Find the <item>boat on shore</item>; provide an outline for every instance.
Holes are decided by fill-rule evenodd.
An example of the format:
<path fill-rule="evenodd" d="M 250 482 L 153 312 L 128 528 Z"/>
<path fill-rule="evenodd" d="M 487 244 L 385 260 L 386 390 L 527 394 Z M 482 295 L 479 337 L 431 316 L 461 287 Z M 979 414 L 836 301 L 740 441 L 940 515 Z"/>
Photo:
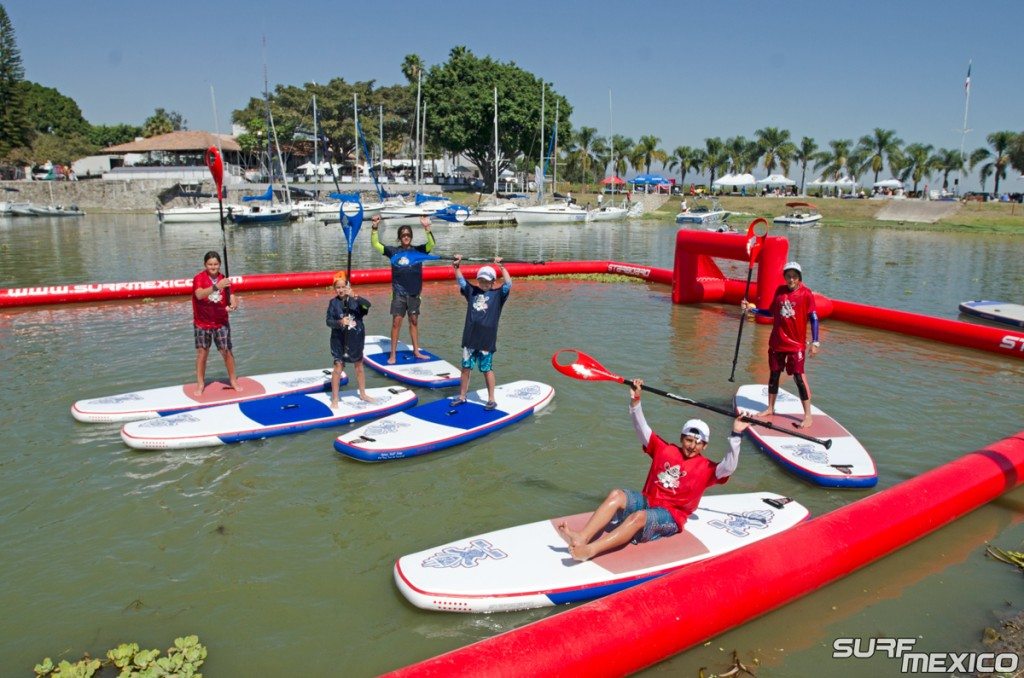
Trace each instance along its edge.
<path fill-rule="evenodd" d="M 519 208 L 514 213 L 515 217 L 518 224 L 567 223 L 583 223 L 587 220 L 588 212 L 576 204 L 567 202 L 559 202 Z"/>
<path fill-rule="evenodd" d="M 785 214 L 774 218 L 773 222 L 777 224 L 784 224 L 794 227 L 799 227 L 813 225 L 820 225 L 822 216 L 815 205 L 807 202 L 789 202 L 785 204 L 791 211 Z"/>

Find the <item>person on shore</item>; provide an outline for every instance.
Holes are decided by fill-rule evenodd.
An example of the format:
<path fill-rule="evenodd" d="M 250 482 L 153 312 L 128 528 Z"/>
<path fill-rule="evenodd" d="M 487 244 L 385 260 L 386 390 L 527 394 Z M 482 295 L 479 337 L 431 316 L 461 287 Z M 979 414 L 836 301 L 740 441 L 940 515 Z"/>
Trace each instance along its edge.
<path fill-rule="evenodd" d="M 205 375 L 210 346 L 215 344 L 224 360 L 231 389 L 239 390 L 232 347 L 231 332 L 228 313 L 237 309 L 239 300 L 236 295 L 231 294 L 229 278 L 220 273 L 221 257 L 217 251 L 209 251 L 203 256 L 204 269 L 194 276 L 192 283 L 192 301 L 194 336 L 194 343 L 196 350 L 196 381 L 195 396 L 201 396 L 206 386 Z"/>
<path fill-rule="evenodd" d="M 365 342 L 365 328 L 363 319 L 368 313 L 372 303 L 363 297 L 353 295 L 351 286 L 344 271 L 339 271 L 334 277 L 333 288 L 335 295 L 329 302 L 326 314 L 326 325 L 331 328 L 330 345 L 333 362 L 331 381 L 331 396 L 330 407 L 337 410 L 339 399 L 340 378 L 346 362 L 350 363 L 354 366 L 359 398 L 366 402 L 375 402 L 366 392 L 363 353 Z"/>
<path fill-rule="evenodd" d="M 797 386 L 805 417 L 797 428 L 809 428 L 813 422 L 811 411 L 811 392 L 805 376 L 805 361 L 807 345 L 806 330 L 809 321 L 812 335 L 809 356 L 815 356 L 820 348 L 819 325 L 813 292 L 802 283 L 802 268 L 798 262 L 792 261 L 784 264 L 783 273 L 785 283 L 776 289 L 769 309 L 759 309 L 745 299 L 740 302 L 744 313 L 773 318 L 773 326 L 769 341 L 768 359 L 770 372 L 767 409 L 756 416 L 762 417 L 774 415 L 781 374 L 783 370 L 792 376 Z"/>
<path fill-rule="evenodd" d="M 392 285 L 392 295 L 390 311 L 392 317 L 391 340 L 391 349 L 387 364 L 394 364 L 397 359 L 397 347 L 403 318 L 408 314 L 409 328 L 414 358 L 428 360 L 428 356 L 420 352 L 418 320 L 420 315 L 421 303 L 420 295 L 423 283 L 422 270 L 422 260 L 402 257 L 403 253 L 414 251 L 426 254 L 433 250 L 436 243 L 431 231 L 430 219 L 425 216 L 420 216 L 420 222 L 426 233 L 426 243 L 422 245 L 412 246 L 412 228 L 407 225 L 400 226 L 397 233 L 398 246 L 385 246 L 379 240 L 378 229 L 382 218 L 378 215 L 373 215 L 371 222 L 371 246 L 391 261 Z"/>
<path fill-rule="evenodd" d="M 673 535 L 683 530 L 688 516 L 696 509 L 706 489 L 714 485 L 725 483 L 737 468 L 742 433 L 750 425 L 739 417 L 734 420 L 729 442 L 729 450 L 720 462 L 713 462 L 703 455 L 710 438 L 710 429 L 704 421 L 697 419 L 686 420 L 681 430 L 679 444 L 670 444 L 652 431 L 646 422 L 641 405 L 643 379 L 634 379 L 631 384 L 630 415 L 644 453 L 651 457 L 651 463 L 642 492 L 629 489 L 613 489 L 578 533 L 563 522 L 556 528 L 569 546 L 570 555 L 576 560 L 584 561 L 629 542 L 642 543 Z M 615 526 L 592 542 L 610 523 Z"/>
<path fill-rule="evenodd" d="M 451 400 L 451 405 L 459 405 L 466 402 L 472 370 L 475 365 L 484 376 L 488 397 L 485 410 L 496 409 L 495 394 L 496 379 L 493 369 L 493 355 L 496 350 L 496 339 L 501 312 L 510 294 L 512 282 L 510 275 L 501 262 L 501 257 L 494 257 L 494 264 L 502 271 L 503 283 L 499 288 L 495 288 L 496 272 L 492 266 L 483 266 L 478 270 L 475 285 L 467 282 L 460 269 L 462 255 L 456 254 L 453 258 L 453 266 L 460 293 L 468 302 L 462 341 L 462 352 L 460 394 Z"/>

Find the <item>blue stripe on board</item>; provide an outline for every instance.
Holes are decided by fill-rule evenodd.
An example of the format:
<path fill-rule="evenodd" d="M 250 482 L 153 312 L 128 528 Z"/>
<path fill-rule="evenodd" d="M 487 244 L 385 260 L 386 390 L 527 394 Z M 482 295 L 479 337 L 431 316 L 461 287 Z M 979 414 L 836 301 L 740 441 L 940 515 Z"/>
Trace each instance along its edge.
<path fill-rule="evenodd" d="M 664 573 L 626 581 L 556 593 L 550 593 L 544 594 L 550 599 L 554 605 L 589 600 L 611 594 L 635 586 L 664 575 Z"/>
<path fill-rule="evenodd" d="M 391 378 L 403 383 L 430 388 L 441 388 L 458 385 L 460 381 L 460 372 L 457 367 L 444 373 L 447 377 L 432 375 L 427 376 L 399 374 L 394 371 L 396 367 L 411 365 L 419 365 L 431 370 L 437 369 L 439 363 L 443 363 L 443 359 L 421 348 L 421 353 L 428 356 L 429 360 L 416 359 L 411 350 L 400 350 L 396 352 L 396 363 L 388 365 L 387 361 L 390 356 L 389 352 L 381 352 L 364 354 L 365 361 L 371 368 Z"/>
<path fill-rule="evenodd" d="M 445 398 L 416 407 L 406 412 L 407 415 L 429 422 L 460 429 L 467 430 L 488 426 L 498 419 L 508 416 L 509 413 L 498 409 L 487 411 L 480 405 L 468 402 L 458 406 L 452 406 L 448 398 Z"/>
<path fill-rule="evenodd" d="M 408 364 L 426 364 L 432 361 L 442 360 L 438 356 L 426 350 L 421 348 L 420 352 L 430 358 L 430 360 L 423 360 L 415 358 L 412 350 L 400 350 L 396 351 L 396 362 L 393 366 L 386 363 L 390 356 L 390 352 L 382 352 L 369 354 L 365 354 L 364 358 L 372 362 L 376 362 L 385 367 L 393 367 Z"/>
<path fill-rule="evenodd" d="M 263 426 L 272 426 L 313 419 L 318 419 L 332 416 L 332 411 L 327 404 L 302 394 L 294 394 L 259 400 L 243 402 L 238 404 L 242 414 Z"/>

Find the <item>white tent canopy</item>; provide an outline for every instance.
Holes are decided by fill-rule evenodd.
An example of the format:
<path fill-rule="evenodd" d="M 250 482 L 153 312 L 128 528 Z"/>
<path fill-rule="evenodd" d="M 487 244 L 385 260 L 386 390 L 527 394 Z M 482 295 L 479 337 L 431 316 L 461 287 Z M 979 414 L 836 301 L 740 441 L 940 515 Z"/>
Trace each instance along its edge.
<path fill-rule="evenodd" d="M 781 174 L 772 174 L 767 177 L 756 182 L 757 184 L 771 187 L 780 186 L 792 186 L 796 184 L 796 182 Z"/>
<path fill-rule="evenodd" d="M 714 181 L 712 185 L 715 186 L 730 186 L 735 184 L 736 175 L 731 173 L 727 173 Z"/>
<path fill-rule="evenodd" d="M 825 180 L 822 176 L 807 184 L 808 189 L 815 187 L 822 188 L 833 187 L 836 185 L 834 181 L 829 180 Z"/>
<path fill-rule="evenodd" d="M 730 186 L 739 187 L 752 186 L 756 184 L 756 180 L 753 175 L 748 173 L 740 174 L 733 174 L 729 173 L 712 183 L 715 186 Z"/>
<path fill-rule="evenodd" d="M 903 182 L 894 178 L 889 179 L 878 181 L 873 184 L 873 187 L 878 188 L 903 188 Z"/>

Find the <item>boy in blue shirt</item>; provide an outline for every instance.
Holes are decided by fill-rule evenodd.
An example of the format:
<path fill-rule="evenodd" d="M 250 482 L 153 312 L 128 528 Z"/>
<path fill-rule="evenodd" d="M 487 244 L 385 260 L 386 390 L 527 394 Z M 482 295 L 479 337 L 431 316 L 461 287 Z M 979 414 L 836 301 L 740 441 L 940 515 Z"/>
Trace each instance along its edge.
<path fill-rule="evenodd" d="M 476 284 L 468 283 L 460 271 L 461 255 L 456 253 L 453 258 L 455 277 L 461 293 L 467 300 L 468 304 L 462 340 L 462 353 L 460 395 L 452 400 L 452 405 L 458 405 L 466 402 L 472 370 L 476 365 L 484 376 L 488 394 L 488 401 L 485 406 L 486 411 L 496 409 L 495 394 L 496 379 L 493 370 L 493 354 L 496 350 L 497 331 L 502 309 L 509 296 L 512 282 L 508 271 L 502 266 L 500 257 L 494 257 L 494 264 L 502 271 L 503 283 L 499 288 L 495 288 L 496 272 L 492 266 L 483 266 L 477 271 Z"/>

